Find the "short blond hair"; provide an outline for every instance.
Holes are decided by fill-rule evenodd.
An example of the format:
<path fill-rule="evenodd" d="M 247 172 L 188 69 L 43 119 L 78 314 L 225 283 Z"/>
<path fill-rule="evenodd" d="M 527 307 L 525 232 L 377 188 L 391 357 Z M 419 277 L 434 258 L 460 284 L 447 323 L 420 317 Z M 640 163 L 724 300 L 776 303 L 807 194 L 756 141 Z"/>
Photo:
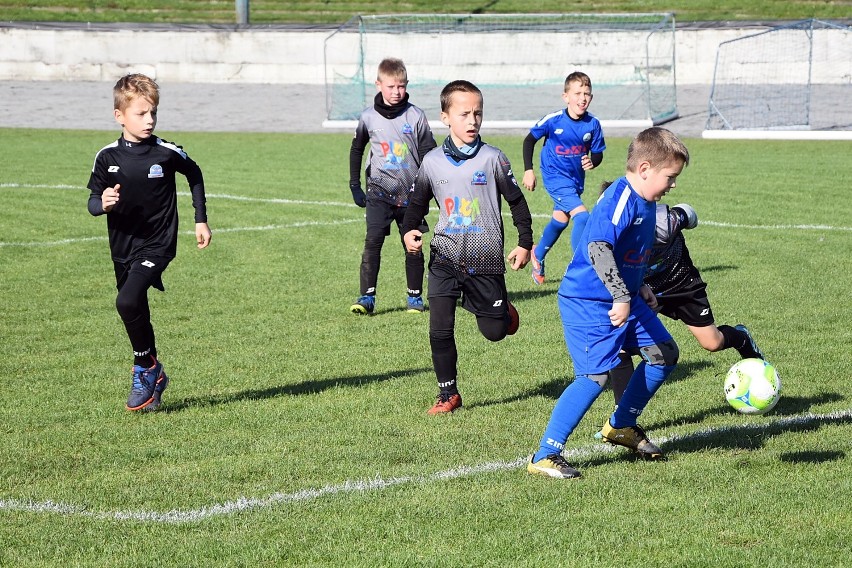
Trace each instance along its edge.
<path fill-rule="evenodd" d="M 146 99 L 156 108 L 159 103 L 159 87 L 155 81 L 149 77 L 143 74 L 128 74 L 118 80 L 113 88 L 114 104 L 114 108 L 122 111 L 128 107 L 132 101 L 140 97 Z"/>
<path fill-rule="evenodd" d="M 639 164 L 646 161 L 653 167 L 658 168 L 681 160 L 685 165 L 689 165 L 689 153 L 687 148 L 675 134 L 665 128 L 657 127 L 651 127 L 639 133 L 630 144 L 628 149 L 627 170 L 633 172 L 637 171 Z"/>
<path fill-rule="evenodd" d="M 408 83 L 407 70 L 403 61 L 397 58 L 384 58 L 379 64 L 377 72 L 377 81 L 380 81 L 384 78 L 388 78 L 395 79 L 407 84 Z"/>

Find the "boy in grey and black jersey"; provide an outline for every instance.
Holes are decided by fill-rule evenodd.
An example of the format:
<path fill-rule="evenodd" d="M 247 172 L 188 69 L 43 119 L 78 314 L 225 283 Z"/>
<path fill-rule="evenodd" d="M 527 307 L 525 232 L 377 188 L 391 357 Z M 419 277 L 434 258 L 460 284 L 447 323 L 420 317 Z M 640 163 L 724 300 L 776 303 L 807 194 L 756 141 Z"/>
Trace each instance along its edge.
<path fill-rule="evenodd" d="M 366 235 L 360 270 L 360 296 L 350 309 L 355 314 L 373 314 L 375 307 L 381 249 L 393 223 L 400 227 L 408 204 L 409 194 L 422 159 L 436 144 L 424 112 L 408 101 L 406 68 L 401 60 L 389 58 L 380 62 L 376 84 L 378 92 L 375 97 L 374 105 L 361 113 L 350 150 L 350 188 L 355 204 L 366 209 Z M 408 293 L 407 308 L 409 312 L 423 312 L 425 308 L 422 298 L 424 267 L 423 254 L 406 254 L 405 264 Z M 364 152 L 369 144 L 370 149 L 366 169 L 366 195 L 362 188 L 360 178 Z"/>
<path fill-rule="evenodd" d="M 441 94 L 441 120 L 451 131 L 443 145 L 426 155 L 418 173 L 402 227 L 406 248 L 411 254 L 422 250 L 422 232 L 417 228 L 433 198 L 438 205 L 439 216 L 430 245 L 429 280 L 430 325 L 429 334 L 433 361 L 439 388 L 438 398 L 428 414 L 449 413 L 463 405 L 457 386 L 457 352 L 454 337 L 456 303 L 461 298 L 461 306 L 475 315 L 480 332 L 490 341 L 499 341 L 518 330 L 518 313 L 509 301 L 505 283 L 504 232 L 501 214 L 502 200 L 509 204 L 514 224 L 518 231 L 518 244 L 507 257 L 514 271 L 523 268 L 529 261 L 533 242 L 531 216 L 523 194 L 514 177 L 508 160 L 502 151 L 483 142 L 479 136 L 482 119 L 482 93 L 477 87 L 466 81 L 455 81 L 445 86 Z"/>

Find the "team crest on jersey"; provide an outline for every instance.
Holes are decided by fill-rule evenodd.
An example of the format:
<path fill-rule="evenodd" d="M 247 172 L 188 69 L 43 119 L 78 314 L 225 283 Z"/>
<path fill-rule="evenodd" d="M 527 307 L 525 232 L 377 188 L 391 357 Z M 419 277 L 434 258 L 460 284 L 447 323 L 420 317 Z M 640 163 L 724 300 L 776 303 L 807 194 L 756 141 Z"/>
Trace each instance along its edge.
<path fill-rule="evenodd" d="M 413 130 L 412 126 L 408 123 L 404 123 L 402 127 L 402 133 L 405 134 L 412 134 Z"/>
<path fill-rule="evenodd" d="M 482 227 L 472 226 L 480 211 L 478 198 L 470 199 L 464 197 L 456 196 L 454 197 L 449 197 L 444 200 L 444 206 L 448 220 L 448 224 L 445 230 L 448 233 L 479 233 L 483 231 Z"/>
<path fill-rule="evenodd" d="M 480 170 L 474 173 L 472 178 L 471 185 L 487 185 L 487 178 L 485 172 Z"/>
<path fill-rule="evenodd" d="M 160 178 L 164 177 L 162 166 L 158 164 L 154 164 L 149 168 L 148 178 Z"/>
<path fill-rule="evenodd" d="M 588 142 L 590 141 L 592 136 L 590 132 L 586 132 L 583 136 L 583 141 L 587 143 Z"/>

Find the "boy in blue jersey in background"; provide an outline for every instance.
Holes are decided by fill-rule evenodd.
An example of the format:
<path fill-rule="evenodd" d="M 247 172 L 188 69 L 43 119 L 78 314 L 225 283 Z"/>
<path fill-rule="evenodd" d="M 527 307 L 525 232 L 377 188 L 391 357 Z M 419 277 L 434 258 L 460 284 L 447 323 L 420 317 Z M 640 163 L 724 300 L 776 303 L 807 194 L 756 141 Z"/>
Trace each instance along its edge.
<path fill-rule="evenodd" d="M 569 436 L 602 391 L 611 370 L 618 366 L 620 351 L 640 355 L 643 360 L 632 375 L 618 406 L 601 430 L 604 441 L 630 448 L 643 458 L 663 459 L 662 451 L 650 441 L 636 421 L 655 392 L 674 369 L 679 355 L 678 347 L 653 310 L 656 304 L 655 296 L 643 281 L 655 240 L 656 203 L 675 186 L 676 179 L 689 161 L 688 150 L 674 134 L 664 128 L 654 127 L 639 133 L 629 146 L 626 173 L 606 190 L 591 213 L 577 249 L 559 287 L 558 300 L 566 342 L 574 366 L 575 378 L 558 399 L 538 448 L 527 467 L 529 473 L 559 478 L 577 478 L 581 473 L 568 464 L 561 453 Z"/>
<path fill-rule="evenodd" d="M 522 183 L 530 192 L 535 190 L 536 178 L 533 168 L 534 147 L 538 139 L 545 138 L 540 157 L 542 178 L 546 190 L 554 202 L 553 214 L 531 256 L 532 268 L 531 275 L 534 282 L 540 285 L 545 281 L 545 257 L 573 218 L 575 224 L 570 237 L 575 248 L 589 214 L 580 197 L 584 190 L 585 172 L 596 167 L 602 162 L 605 143 L 600 123 L 597 118 L 587 112 L 593 97 L 590 77 L 583 72 L 573 72 L 565 79 L 563 98 L 567 108 L 543 117 L 532 127 L 523 144 L 524 174 Z"/>

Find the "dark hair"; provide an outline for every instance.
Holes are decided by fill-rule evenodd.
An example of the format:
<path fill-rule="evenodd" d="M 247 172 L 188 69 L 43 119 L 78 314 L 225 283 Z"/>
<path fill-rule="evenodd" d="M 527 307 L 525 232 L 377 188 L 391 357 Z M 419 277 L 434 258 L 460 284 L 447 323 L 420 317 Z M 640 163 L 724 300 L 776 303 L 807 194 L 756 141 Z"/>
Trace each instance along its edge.
<path fill-rule="evenodd" d="M 441 107 L 441 112 L 447 112 L 451 103 L 452 95 L 457 92 L 472 93 L 478 94 L 481 100 L 483 98 L 481 90 L 472 83 L 465 80 L 457 80 L 449 83 L 442 89 L 440 97 Z"/>

